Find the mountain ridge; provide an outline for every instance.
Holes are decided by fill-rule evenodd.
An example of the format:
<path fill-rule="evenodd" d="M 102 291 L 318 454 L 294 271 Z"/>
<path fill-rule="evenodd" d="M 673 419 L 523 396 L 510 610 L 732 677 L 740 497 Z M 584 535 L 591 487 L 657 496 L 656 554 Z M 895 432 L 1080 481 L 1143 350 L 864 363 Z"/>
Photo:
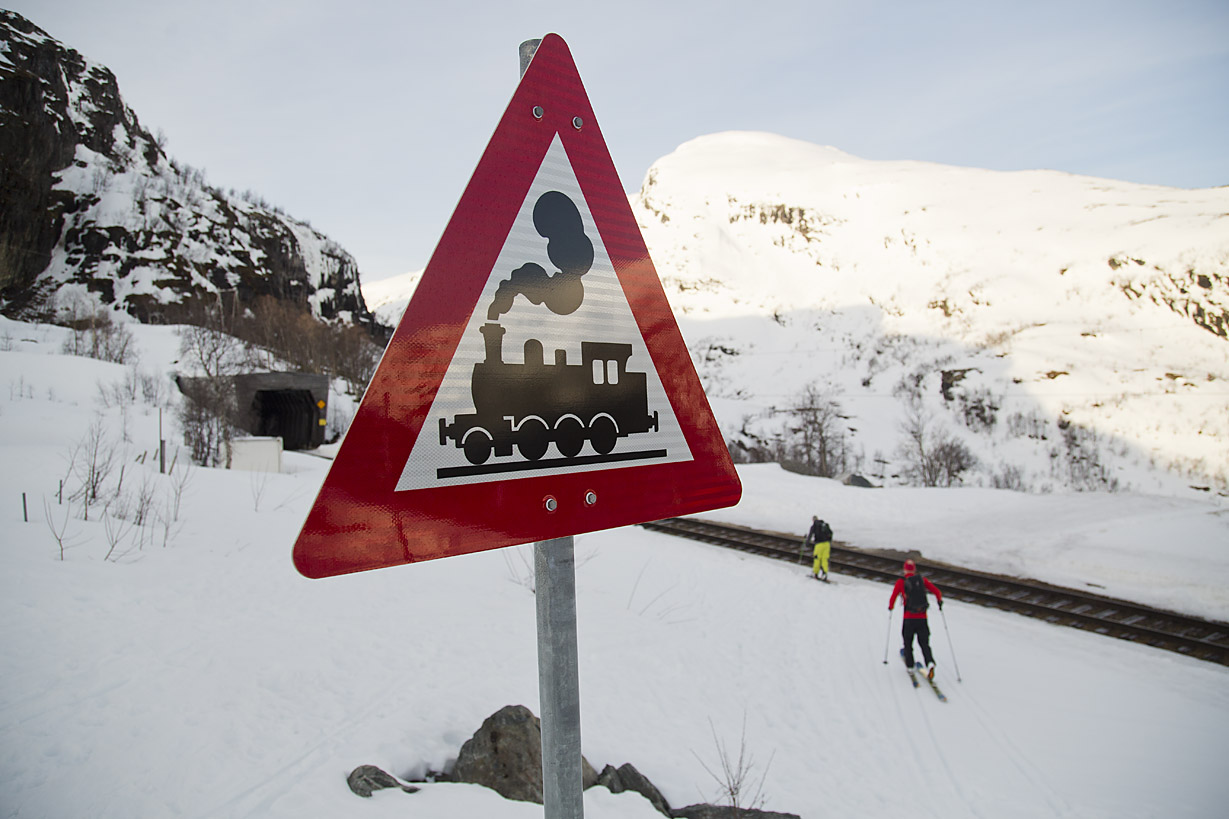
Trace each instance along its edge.
<path fill-rule="evenodd" d="M 181 321 L 197 302 L 230 302 L 225 306 L 247 305 L 264 295 L 295 303 L 319 318 L 374 328 L 374 319 L 362 300 L 357 263 L 343 248 L 302 221 L 282 214 L 255 195 L 227 193 L 208 184 L 204 172 L 167 156 L 162 138 L 151 135 L 123 101 L 115 76 L 14 12 L 0 10 L 0 212 L 0 304 L 10 317 L 50 317 L 102 308 L 147 322 Z"/>

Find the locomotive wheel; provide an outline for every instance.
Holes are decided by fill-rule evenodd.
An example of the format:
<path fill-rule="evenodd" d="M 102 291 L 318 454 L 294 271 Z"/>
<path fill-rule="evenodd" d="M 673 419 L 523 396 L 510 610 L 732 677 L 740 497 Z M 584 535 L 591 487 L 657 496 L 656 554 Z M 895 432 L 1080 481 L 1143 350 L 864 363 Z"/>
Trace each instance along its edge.
<path fill-rule="evenodd" d="M 464 441 L 463 450 L 466 458 L 471 464 L 478 465 L 483 463 L 490 457 L 492 449 L 492 440 L 484 431 L 478 430 L 468 436 Z"/>
<path fill-rule="evenodd" d="M 571 417 L 560 420 L 556 426 L 555 431 L 556 444 L 561 454 L 565 457 L 574 457 L 579 453 L 585 442 L 585 429 L 579 420 Z"/>
<path fill-rule="evenodd" d="M 618 435 L 615 423 L 608 417 L 603 416 L 593 419 L 589 429 L 590 440 L 595 450 L 602 455 L 609 454 L 615 447 Z"/>
<path fill-rule="evenodd" d="M 544 422 L 534 419 L 524 422 L 517 434 L 517 446 L 522 456 L 529 460 L 534 461 L 541 459 L 546 452 L 550 442 L 549 431 Z"/>

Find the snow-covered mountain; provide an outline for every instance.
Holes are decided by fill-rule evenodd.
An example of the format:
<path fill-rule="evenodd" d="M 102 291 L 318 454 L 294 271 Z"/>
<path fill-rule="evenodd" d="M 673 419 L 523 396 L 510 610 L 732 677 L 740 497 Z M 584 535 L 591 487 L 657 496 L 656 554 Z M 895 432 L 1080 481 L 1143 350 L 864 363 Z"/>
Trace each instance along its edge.
<path fill-rule="evenodd" d="M 1179 190 L 1041 171 L 1007 173 L 912 162 L 866 161 L 832 149 L 760 133 L 725 133 L 693 140 L 653 165 L 634 204 L 659 274 L 678 313 L 709 394 L 725 405 L 731 433 L 767 440 L 791 417 L 781 414 L 809 383 L 838 398 L 860 469 L 887 480 L 900 470 L 901 425 L 911 396 L 933 425 L 969 446 L 980 462 L 965 481 L 1033 489 L 1158 488 L 1168 478 L 1225 491 L 1229 459 L 1229 189 Z"/>
<path fill-rule="evenodd" d="M 283 214 L 250 192 L 238 195 L 208 185 L 204 172 L 173 160 L 124 103 L 113 72 L 70 49 L 18 14 L 0 9 L 0 249 L 0 304 L 10 316 L 49 316 L 73 304 L 73 313 L 103 307 L 147 321 L 179 320 L 194 300 L 238 300 L 242 305 L 263 294 L 304 304 L 318 317 L 370 325 L 373 319 L 362 299 L 356 262 L 343 248 L 305 223 Z"/>
<path fill-rule="evenodd" d="M 885 483 L 908 482 L 904 423 L 921 423 L 930 439 L 961 443 L 978 462 L 959 477 L 962 483 L 1041 491 L 1128 488 L 1150 491 L 1228 491 L 1229 466 L 1229 188 L 1182 190 L 1040 171 L 1006 173 L 914 162 L 863 160 L 840 151 L 769 134 L 738 132 L 691 140 L 653 165 L 631 203 L 710 400 L 735 453 L 750 459 L 788 455 L 803 404 L 830 401 L 840 419 L 844 467 Z M 395 324 L 421 272 L 374 286 L 367 296 L 385 321 Z"/>

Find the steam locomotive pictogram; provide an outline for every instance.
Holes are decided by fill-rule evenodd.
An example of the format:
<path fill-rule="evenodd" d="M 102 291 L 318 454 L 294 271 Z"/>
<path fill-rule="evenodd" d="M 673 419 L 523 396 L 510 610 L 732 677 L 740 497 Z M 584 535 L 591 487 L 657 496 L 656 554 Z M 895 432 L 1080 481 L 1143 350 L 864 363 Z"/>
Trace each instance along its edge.
<path fill-rule="evenodd" d="M 488 320 L 480 329 L 485 341 L 485 360 L 474 365 L 471 389 L 475 412 L 455 415 L 450 424 L 445 416 L 439 419 L 440 445 L 453 441 L 472 465 L 484 464 L 492 455 L 509 456 L 515 448 L 528 461 L 542 460 L 553 442 L 560 455 L 569 460 L 578 456 L 587 441 L 598 455 L 610 455 L 621 437 L 658 430 L 658 412 L 648 413 L 647 374 L 626 370 L 632 351 L 631 344 L 581 341 L 581 363 L 568 364 L 566 350 L 556 349 L 553 363 L 545 363 L 541 341 L 531 338 L 524 343 L 524 364 L 504 363 L 502 353 L 504 326 Z"/>

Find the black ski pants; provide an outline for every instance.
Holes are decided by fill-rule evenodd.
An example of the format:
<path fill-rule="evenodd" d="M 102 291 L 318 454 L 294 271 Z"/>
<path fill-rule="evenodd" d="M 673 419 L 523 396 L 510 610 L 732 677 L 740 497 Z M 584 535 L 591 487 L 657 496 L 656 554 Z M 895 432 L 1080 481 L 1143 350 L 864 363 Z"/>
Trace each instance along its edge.
<path fill-rule="evenodd" d="M 922 618 L 904 618 L 902 631 L 904 646 L 904 660 L 908 668 L 914 668 L 913 642 L 915 635 L 921 649 L 924 663 L 928 665 L 933 663 L 933 655 L 929 644 L 930 632 L 927 619 Z"/>

